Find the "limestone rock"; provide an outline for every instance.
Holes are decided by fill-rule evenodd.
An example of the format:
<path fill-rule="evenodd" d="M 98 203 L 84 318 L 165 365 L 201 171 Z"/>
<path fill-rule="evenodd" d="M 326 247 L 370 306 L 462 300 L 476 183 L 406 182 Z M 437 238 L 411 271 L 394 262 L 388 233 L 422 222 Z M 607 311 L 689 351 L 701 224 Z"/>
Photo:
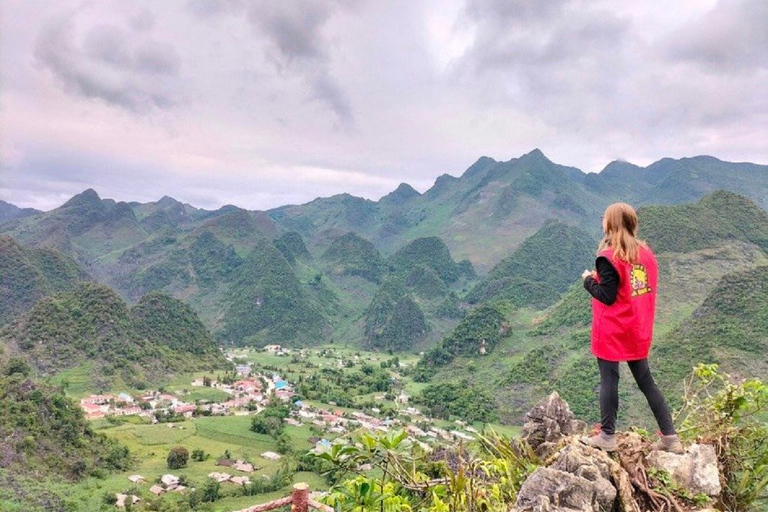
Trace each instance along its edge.
<path fill-rule="evenodd" d="M 560 398 L 558 392 L 554 392 L 547 397 L 538 402 L 525 416 L 525 423 L 523 427 L 521 436 L 533 449 L 540 458 L 545 458 L 551 455 L 556 449 L 558 444 L 563 438 L 585 432 L 586 424 L 576 419 L 566 402 Z"/>
<path fill-rule="evenodd" d="M 704 444 L 693 444 L 681 455 L 660 451 L 651 451 L 647 457 L 647 463 L 651 466 L 666 471 L 677 485 L 689 491 L 694 494 L 703 493 L 713 497 L 721 493 L 720 475 L 717 457 L 713 446 Z"/>

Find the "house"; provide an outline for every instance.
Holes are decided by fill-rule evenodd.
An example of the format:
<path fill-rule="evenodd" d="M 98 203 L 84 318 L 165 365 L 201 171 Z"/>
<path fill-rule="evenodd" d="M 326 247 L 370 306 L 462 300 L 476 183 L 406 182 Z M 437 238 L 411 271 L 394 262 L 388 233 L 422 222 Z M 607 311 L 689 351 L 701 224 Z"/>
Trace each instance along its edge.
<path fill-rule="evenodd" d="M 220 483 L 223 482 L 229 481 L 231 477 L 228 473 L 212 472 L 208 474 L 208 477 Z"/>
<path fill-rule="evenodd" d="M 129 403 L 133 403 L 134 401 L 133 397 L 127 393 L 122 392 L 124 393 L 119 393 L 116 399 L 114 400 L 117 402 Z"/>
<path fill-rule="evenodd" d="M 178 486 L 179 480 L 179 478 L 173 475 L 169 474 L 166 474 L 161 477 L 161 482 L 167 487 L 169 487 L 174 486 L 172 487 Z"/>
<path fill-rule="evenodd" d="M 274 452 L 268 451 L 261 453 L 261 457 L 262 457 L 269 460 L 278 460 L 282 458 L 283 457 L 279 454 Z"/>
<path fill-rule="evenodd" d="M 236 365 L 235 370 L 238 375 L 242 375 L 246 376 L 250 374 L 251 372 L 251 368 L 250 364 L 246 364 L 242 365 Z"/>
<path fill-rule="evenodd" d="M 231 482 L 238 485 L 247 485 L 251 483 L 250 480 L 248 476 L 236 476 L 230 478 L 230 482 Z"/>
<path fill-rule="evenodd" d="M 283 390 L 279 390 L 275 391 L 275 396 L 280 399 L 284 401 L 287 401 L 295 395 L 296 394 L 292 391 L 285 389 L 281 389 Z"/>
<path fill-rule="evenodd" d="M 196 409 L 196 405 L 186 404 L 178 405 L 173 408 L 174 413 L 183 415 L 188 418 L 192 416 Z"/>
<path fill-rule="evenodd" d="M 103 395 L 91 395 L 88 397 L 81 399 L 81 403 L 88 403 L 100 405 L 108 405 L 110 401 L 115 399 L 114 395 L 108 394 Z"/>
<path fill-rule="evenodd" d="M 128 500 L 129 496 L 125 494 L 117 493 L 116 498 L 115 506 L 119 508 L 124 508 L 127 500 Z M 134 495 L 130 495 L 130 503 L 133 505 L 141 501 L 140 498 Z"/>
<path fill-rule="evenodd" d="M 146 482 L 146 480 L 143 476 L 139 475 L 132 475 L 128 477 L 129 481 L 130 481 L 135 484 L 144 483 Z"/>
<path fill-rule="evenodd" d="M 159 496 L 165 492 L 166 492 L 164 488 L 159 485 L 154 485 L 150 487 L 149 491 L 157 496 Z"/>
<path fill-rule="evenodd" d="M 292 418 L 284 418 L 284 421 L 288 424 L 294 426 L 299 427 L 303 424 L 302 423 Z"/>
<path fill-rule="evenodd" d="M 142 411 L 141 407 L 136 406 L 132 406 L 115 410 L 116 414 L 127 416 L 128 415 L 136 415 L 140 414 Z"/>
<path fill-rule="evenodd" d="M 254 467 L 252 464 L 244 462 L 244 461 L 239 460 L 234 464 L 233 468 L 237 470 L 242 472 L 251 473 L 254 471 Z"/>
<path fill-rule="evenodd" d="M 265 351 L 270 352 L 276 354 L 276 353 L 281 351 L 282 349 L 281 345 L 266 345 L 264 348 Z"/>
<path fill-rule="evenodd" d="M 168 402 L 173 406 L 177 405 L 178 401 L 178 398 L 173 395 L 167 394 L 162 394 L 157 397 L 160 402 Z"/>
<path fill-rule="evenodd" d="M 254 379 L 249 378 L 238 381 L 233 384 L 233 388 L 238 391 L 249 393 L 255 391 L 259 391 L 263 388 L 261 381 Z"/>

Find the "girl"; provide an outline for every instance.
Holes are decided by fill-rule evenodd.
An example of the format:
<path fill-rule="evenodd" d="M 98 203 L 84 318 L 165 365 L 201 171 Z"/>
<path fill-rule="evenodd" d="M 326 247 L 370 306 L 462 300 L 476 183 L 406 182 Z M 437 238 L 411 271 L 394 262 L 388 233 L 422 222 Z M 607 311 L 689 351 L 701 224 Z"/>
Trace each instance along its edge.
<path fill-rule="evenodd" d="M 618 398 L 619 362 L 626 361 L 638 386 L 645 396 L 663 435 L 653 448 L 683 454 L 683 448 L 675 431 L 667 403 L 654 381 L 648 365 L 647 358 L 652 339 L 658 276 L 656 259 L 650 248 L 642 241 L 636 238 L 638 223 L 637 215 L 632 207 L 624 203 L 615 203 L 608 206 L 603 216 L 603 230 L 605 235 L 599 247 L 594 271 L 585 270 L 582 276 L 585 289 L 592 295 L 592 324 L 591 349 L 597 360 L 601 378 L 599 396 L 601 415 L 601 433 L 584 440 L 586 444 L 608 451 L 616 451 L 615 426 L 619 402 Z"/>

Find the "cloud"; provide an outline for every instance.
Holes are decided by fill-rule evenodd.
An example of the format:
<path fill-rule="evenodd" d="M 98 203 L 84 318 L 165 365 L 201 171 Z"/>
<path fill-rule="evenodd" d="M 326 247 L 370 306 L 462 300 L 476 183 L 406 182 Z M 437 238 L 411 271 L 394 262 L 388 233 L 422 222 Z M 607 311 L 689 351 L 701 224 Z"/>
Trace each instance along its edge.
<path fill-rule="evenodd" d="M 711 73 L 751 73 L 758 69 L 768 69 L 768 3 L 764 0 L 720 0 L 714 9 L 684 25 L 660 44 L 660 50 L 673 62 L 687 62 L 698 66 Z"/>
<path fill-rule="evenodd" d="M 344 4 L 337 1 L 311 0 L 285 0 L 278 2 L 263 0 L 249 4 L 247 18 L 257 32 L 267 38 L 269 55 L 277 68 L 302 77 L 310 92 L 310 99 L 321 101 L 333 112 L 342 126 L 348 128 L 354 124 L 354 115 L 350 99 L 331 71 L 331 45 L 322 32 L 332 17 Z"/>
<path fill-rule="evenodd" d="M 100 24 L 90 27 L 79 40 L 75 24 L 68 17 L 63 17 L 44 26 L 37 39 L 34 50 L 35 59 L 44 68 L 50 71 L 68 93 L 88 99 L 100 99 L 108 104 L 126 109 L 133 112 L 147 112 L 153 109 L 166 109 L 179 103 L 179 84 L 180 56 L 171 44 L 155 41 L 137 33 L 129 33 L 115 25 Z"/>

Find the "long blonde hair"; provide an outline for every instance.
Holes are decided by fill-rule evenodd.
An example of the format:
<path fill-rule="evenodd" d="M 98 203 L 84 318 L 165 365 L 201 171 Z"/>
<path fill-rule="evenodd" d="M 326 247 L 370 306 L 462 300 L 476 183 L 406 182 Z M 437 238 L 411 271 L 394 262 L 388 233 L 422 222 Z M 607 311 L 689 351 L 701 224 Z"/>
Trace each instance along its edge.
<path fill-rule="evenodd" d="M 638 261 L 640 248 L 646 246 L 645 242 L 637 238 L 638 218 L 634 209 L 626 203 L 613 203 L 607 207 L 603 216 L 603 228 L 605 235 L 598 248 L 598 254 L 608 248 L 613 249 L 613 257 L 629 263 Z"/>

